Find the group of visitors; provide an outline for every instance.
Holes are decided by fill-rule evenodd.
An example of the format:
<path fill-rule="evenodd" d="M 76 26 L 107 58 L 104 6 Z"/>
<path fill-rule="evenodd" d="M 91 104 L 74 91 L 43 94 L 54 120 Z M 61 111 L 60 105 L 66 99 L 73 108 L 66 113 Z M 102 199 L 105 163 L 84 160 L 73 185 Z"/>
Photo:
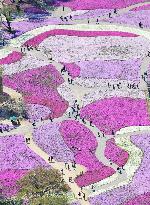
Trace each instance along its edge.
<path fill-rule="evenodd" d="M 33 50 L 40 51 L 37 46 L 34 46 L 34 48 L 31 44 L 29 47 L 28 43 L 26 46 L 25 44 L 22 48 L 21 46 L 21 53 L 25 53 L 27 49 L 27 51 Z"/>
<path fill-rule="evenodd" d="M 12 116 L 11 118 L 10 116 L 10 120 L 12 124 L 14 127 L 15 128 L 19 127 L 21 125 L 20 121 L 16 116 Z"/>
<path fill-rule="evenodd" d="M 64 21 L 68 22 L 68 20 L 72 20 L 72 18 L 73 20 L 72 15 L 68 15 L 70 16 L 64 16 L 66 17 L 60 16 L 61 21 L 63 21 L 64 23 Z"/>
<path fill-rule="evenodd" d="M 73 80 L 70 74 L 66 69 L 65 64 L 61 70 L 61 73 L 63 76 L 66 71 L 69 77 L 68 78 L 68 83 L 73 85 Z"/>

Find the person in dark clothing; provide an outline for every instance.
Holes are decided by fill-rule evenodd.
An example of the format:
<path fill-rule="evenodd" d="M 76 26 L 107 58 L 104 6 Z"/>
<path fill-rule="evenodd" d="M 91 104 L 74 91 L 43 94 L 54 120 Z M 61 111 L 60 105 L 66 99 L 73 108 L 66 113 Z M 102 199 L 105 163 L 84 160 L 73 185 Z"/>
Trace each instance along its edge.
<path fill-rule="evenodd" d="M 141 28 L 143 28 L 143 25 L 140 21 L 139 26 Z"/>
<path fill-rule="evenodd" d="M 60 18 L 63 22 L 64 19 L 63 16 L 60 16 Z"/>
<path fill-rule="evenodd" d="M 85 118 L 82 118 L 82 122 L 85 124 L 86 124 L 85 120 L 83 119 Z"/>
<path fill-rule="evenodd" d="M 32 124 L 34 128 L 36 126 L 35 119 L 33 123 Z"/>
<path fill-rule="evenodd" d="M 109 82 L 108 85 L 109 89 L 111 85 L 110 84 Z"/>
<path fill-rule="evenodd" d="M 68 18 L 66 17 L 63 18 L 67 21 L 68 21 Z"/>
<path fill-rule="evenodd" d="M 53 121 L 53 120 L 50 115 L 50 118 L 49 118 L 52 123 Z"/>
<path fill-rule="evenodd" d="M 117 14 L 117 9 L 114 9 L 114 13 Z"/>
<path fill-rule="evenodd" d="M 90 121 L 90 126 L 95 127 L 92 125 L 92 121 Z"/>
<path fill-rule="evenodd" d="M 79 104 L 77 104 L 77 109 L 80 110 Z"/>
<path fill-rule="evenodd" d="M 111 13 L 109 13 L 109 18 L 113 18 L 111 16 Z"/>
<path fill-rule="evenodd" d="M 61 73 L 66 72 L 65 66 L 63 66 L 62 70 L 61 68 Z"/>
<path fill-rule="evenodd" d="M 30 138 L 26 138 L 26 143 L 29 144 L 30 144 Z"/>
<path fill-rule="evenodd" d="M 3 133 L 3 130 L 0 126 L 0 132 Z"/>

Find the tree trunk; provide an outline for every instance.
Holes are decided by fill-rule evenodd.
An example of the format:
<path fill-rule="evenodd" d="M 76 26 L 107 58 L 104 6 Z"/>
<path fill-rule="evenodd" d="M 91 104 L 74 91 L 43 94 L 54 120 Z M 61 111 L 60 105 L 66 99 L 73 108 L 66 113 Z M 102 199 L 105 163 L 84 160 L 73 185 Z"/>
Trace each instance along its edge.
<path fill-rule="evenodd" d="M 12 33 L 12 29 L 10 24 L 11 24 L 9 20 L 7 19 L 9 18 L 6 18 L 8 31 L 11 33 Z"/>

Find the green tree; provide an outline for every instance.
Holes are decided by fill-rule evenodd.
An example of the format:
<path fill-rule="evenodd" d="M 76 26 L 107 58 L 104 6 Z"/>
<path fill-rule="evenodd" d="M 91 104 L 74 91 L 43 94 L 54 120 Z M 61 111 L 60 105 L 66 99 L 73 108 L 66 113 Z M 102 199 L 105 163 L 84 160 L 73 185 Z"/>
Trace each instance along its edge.
<path fill-rule="evenodd" d="M 69 190 L 69 189 L 68 185 L 66 185 L 62 178 L 60 174 L 57 170 L 53 169 L 48 170 L 43 168 L 38 168 L 34 170 L 29 172 L 28 174 L 18 181 L 18 184 L 20 188 L 18 195 L 19 198 L 24 198 L 24 197 L 29 199 L 30 204 L 36 205 L 39 200 L 42 205 L 53 204 L 59 205 L 63 205 L 67 204 L 67 199 L 66 194 Z M 61 204 L 61 200 L 66 202 L 63 204 L 64 203 Z M 48 203 L 48 201 L 53 201 L 53 203 Z"/>
<path fill-rule="evenodd" d="M 23 200 L 19 200 L 9 199 L 4 199 L 0 200 L 0 205 L 22 205 L 23 204 Z"/>
<path fill-rule="evenodd" d="M 38 204 L 45 205 L 68 205 L 69 203 L 68 204 L 68 199 L 66 195 L 64 194 L 59 195 L 61 196 L 57 195 L 45 195 L 41 197 L 37 197 L 31 200 L 30 203 L 32 205 L 40 205 Z"/>
<path fill-rule="evenodd" d="M 17 3 L 7 4 L 3 3 L 2 5 L 1 12 L 1 16 L 5 17 L 5 20 L 7 21 L 2 21 L 3 26 L 5 26 L 5 27 L 9 33 L 13 33 L 16 32 L 12 29 L 11 24 L 14 15 L 18 15 L 19 16 L 23 14 L 23 10 L 22 12 L 20 5 Z"/>

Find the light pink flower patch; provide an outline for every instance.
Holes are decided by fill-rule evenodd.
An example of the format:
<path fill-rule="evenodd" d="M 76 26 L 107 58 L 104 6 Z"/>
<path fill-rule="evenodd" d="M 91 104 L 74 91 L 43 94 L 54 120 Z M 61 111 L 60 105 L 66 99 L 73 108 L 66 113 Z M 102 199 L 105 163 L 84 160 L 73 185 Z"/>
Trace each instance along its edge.
<path fill-rule="evenodd" d="M 15 63 L 15 62 L 19 61 L 22 57 L 22 53 L 14 51 L 6 57 L 1 59 L 0 60 L 0 65 L 7 64 Z"/>
<path fill-rule="evenodd" d="M 47 117 L 51 114 L 51 110 L 47 107 L 42 105 L 34 104 L 28 104 L 27 106 L 27 110 L 28 116 L 31 121 L 35 121 L 33 120 L 37 121 L 42 119 L 40 118 L 44 119 L 49 118 Z"/>

